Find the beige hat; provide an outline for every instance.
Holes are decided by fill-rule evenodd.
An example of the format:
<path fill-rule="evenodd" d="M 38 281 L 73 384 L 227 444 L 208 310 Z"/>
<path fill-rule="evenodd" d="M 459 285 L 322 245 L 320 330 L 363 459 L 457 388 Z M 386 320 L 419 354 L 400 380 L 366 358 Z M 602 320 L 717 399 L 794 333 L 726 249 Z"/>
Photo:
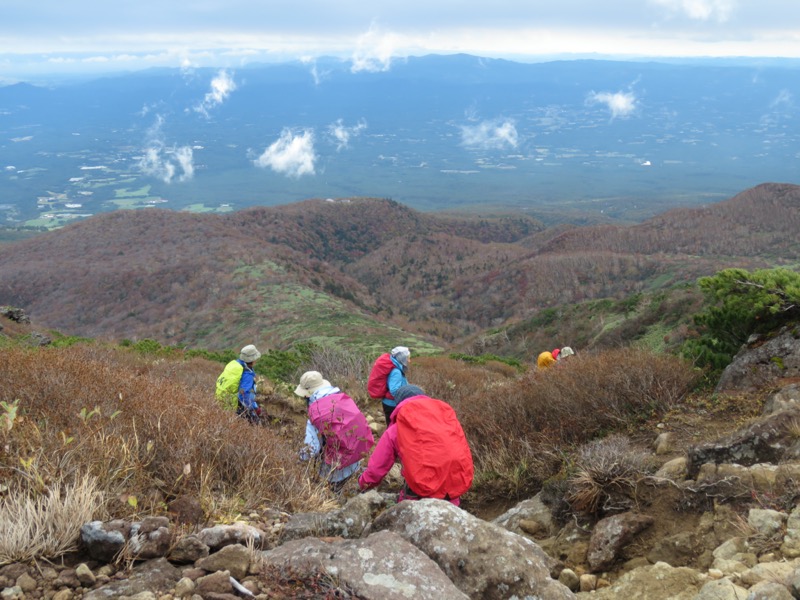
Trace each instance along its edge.
<path fill-rule="evenodd" d="M 324 379 L 320 373 L 316 371 L 305 372 L 301 377 L 299 384 L 294 391 L 295 394 L 302 397 L 310 397 L 315 392 L 321 388 L 331 386 L 330 382 Z"/>
<path fill-rule="evenodd" d="M 261 354 L 253 344 L 244 347 L 241 351 L 239 357 L 243 362 L 247 363 L 251 363 L 260 358 Z"/>
<path fill-rule="evenodd" d="M 409 362 L 410 356 L 410 352 L 409 348 L 403 346 L 399 346 L 392 349 L 390 354 L 394 358 L 401 364 L 405 367 L 407 367 Z"/>
<path fill-rule="evenodd" d="M 561 351 L 559 357 L 559 359 L 565 358 L 569 356 L 574 356 L 575 354 L 574 350 L 570 347 L 566 346 L 561 349 Z"/>

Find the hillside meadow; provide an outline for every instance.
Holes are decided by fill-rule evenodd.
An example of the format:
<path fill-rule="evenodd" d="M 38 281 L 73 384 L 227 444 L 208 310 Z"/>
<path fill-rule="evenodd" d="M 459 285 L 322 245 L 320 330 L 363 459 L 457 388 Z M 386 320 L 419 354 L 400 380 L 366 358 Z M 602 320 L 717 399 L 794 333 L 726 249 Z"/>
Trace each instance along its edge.
<path fill-rule="evenodd" d="M 628 307 L 620 314 L 626 319 L 648 313 L 647 307 L 691 302 L 680 289 L 727 267 L 754 269 L 796 265 L 800 255 L 796 237 L 800 200 L 800 186 L 770 182 L 701 208 L 674 210 L 635 225 L 550 226 L 521 213 L 455 215 L 419 212 L 386 198 L 350 198 L 333 201 L 311 200 L 278 207 L 256 207 L 224 214 L 191 214 L 152 208 L 102 214 L 29 239 L 0 244 L 0 303 L 23 307 L 39 324 L 75 335 L 113 340 L 150 338 L 174 346 L 215 349 L 236 347 L 244 336 L 261 346 L 287 351 L 297 342 L 336 343 L 368 354 L 401 342 L 429 355 L 451 348 L 470 349 L 473 342 L 500 332 L 509 342 L 491 347 L 495 353 L 522 359 L 544 348 L 566 345 L 594 348 L 615 347 L 620 337 L 606 334 L 622 323 L 615 305 Z M 638 318 L 639 337 L 654 343 L 670 333 Z M 554 332 L 548 323 L 557 322 L 563 329 Z"/>

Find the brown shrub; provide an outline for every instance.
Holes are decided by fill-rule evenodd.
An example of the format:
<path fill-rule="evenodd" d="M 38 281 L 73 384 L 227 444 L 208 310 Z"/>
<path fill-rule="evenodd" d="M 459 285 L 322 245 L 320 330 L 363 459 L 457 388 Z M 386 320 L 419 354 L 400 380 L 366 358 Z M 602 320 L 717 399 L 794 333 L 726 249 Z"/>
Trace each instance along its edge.
<path fill-rule="evenodd" d="M 572 473 L 569 477 L 566 499 L 573 511 L 594 518 L 630 510 L 635 507 L 637 486 L 642 479 L 653 470 L 649 455 L 633 447 L 627 437 L 620 435 L 613 435 L 606 438 L 591 441 L 581 446 L 576 453 Z"/>
<path fill-rule="evenodd" d="M 293 509 L 312 508 L 309 504 L 319 497 L 309 493 L 309 480 L 296 457 L 296 439 L 288 443 L 274 430 L 251 425 L 219 408 L 213 396 L 213 382 L 219 368 L 212 369 L 202 361 L 203 377 L 177 375 L 195 369 L 194 362 L 174 362 L 142 357 L 129 351 L 93 345 L 31 350 L 13 348 L 0 351 L 0 401 L 11 402 L 19 398 L 19 416 L 0 449 L 0 472 L 8 481 L 11 489 L 44 491 L 55 481 L 69 482 L 87 473 L 95 478 L 105 495 L 110 513 L 118 517 L 133 511 L 163 511 L 166 502 L 181 493 L 199 496 L 207 513 L 223 510 L 241 510 L 264 503 Z"/>
<path fill-rule="evenodd" d="M 681 402 L 692 387 L 697 376 L 688 363 L 671 356 L 655 354 L 642 350 L 620 349 L 597 354 L 582 354 L 545 371 L 533 369 L 519 376 L 443 358 L 418 360 L 408 378 L 423 388 L 428 394 L 450 402 L 456 410 L 471 447 L 476 468 L 476 480 L 472 491 L 486 498 L 507 496 L 518 497 L 524 493 L 536 491 L 544 480 L 558 472 L 567 451 L 604 433 L 623 431 L 635 424 L 664 413 Z"/>

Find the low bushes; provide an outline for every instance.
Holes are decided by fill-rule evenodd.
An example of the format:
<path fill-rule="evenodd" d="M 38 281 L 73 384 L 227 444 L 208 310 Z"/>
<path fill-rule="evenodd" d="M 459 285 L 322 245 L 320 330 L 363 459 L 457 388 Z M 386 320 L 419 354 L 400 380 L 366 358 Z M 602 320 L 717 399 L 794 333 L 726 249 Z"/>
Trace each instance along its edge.
<path fill-rule="evenodd" d="M 126 350 L 117 350 L 96 344 L 62 349 L 36 349 L 12 348 L 0 352 L 0 401 L 17 408 L 13 424 L 0 430 L 0 480 L 6 481 L 8 495 L 45 492 L 56 484 L 70 485 L 86 475 L 94 479 L 105 500 L 105 510 L 114 517 L 139 512 L 163 512 L 171 498 L 186 494 L 199 498 L 207 514 L 232 513 L 263 504 L 292 510 L 313 508 L 321 499 L 310 490 L 308 477 L 297 459 L 298 440 L 286 441 L 276 430 L 253 426 L 219 408 L 213 396 L 213 384 L 220 367 L 209 362 L 154 360 Z"/>
<path fill-rule="evenodd" d="M 452 364 L 446 368 L 427 362 L 419 366 L 421 372 L 414 372 L 414 379 L 430 394 L 453 403 L 473 451 L 477 477 L 475 491 L 486 498 L 511 496 L 518 497 L 524 492 L 535 492 L 544 480 L 559 471 L 570 449 L 613 432 L 623 432 L 664 413 L 681 402 L 696 383 L 699 374 L 688 363 L 678 358 L 635 349 L 622 349 L 572 358 L 548 370 L 531 369 L 523 375 L 505 374 Z"/>

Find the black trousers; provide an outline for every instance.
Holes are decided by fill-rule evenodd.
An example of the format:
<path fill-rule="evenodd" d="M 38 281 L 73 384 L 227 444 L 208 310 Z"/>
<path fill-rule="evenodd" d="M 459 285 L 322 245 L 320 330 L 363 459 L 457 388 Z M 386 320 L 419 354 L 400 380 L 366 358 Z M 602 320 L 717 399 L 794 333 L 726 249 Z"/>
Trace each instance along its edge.
<path fill-rule="evenodd" d="M 382 403 L 382 406 L 386 422 L 387 428 L 389 424 L 391 416 L 396 407 L 396 406 L 387 405 L 386 403 Z"/>

